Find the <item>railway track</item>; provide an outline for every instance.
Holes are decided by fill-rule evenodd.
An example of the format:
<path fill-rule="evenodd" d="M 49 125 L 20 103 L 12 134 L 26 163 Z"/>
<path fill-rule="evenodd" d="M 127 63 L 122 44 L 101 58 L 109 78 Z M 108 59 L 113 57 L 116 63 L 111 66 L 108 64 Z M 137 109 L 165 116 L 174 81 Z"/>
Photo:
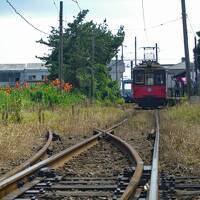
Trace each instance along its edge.
<path fill-rule="evenodd" d="M 167 199 L 187 200 L 196 200 L 200 199 L 200 177 L 194 176 L 182 176 L 170 175 L 166 173 L 161 173 L 160 182 L 160 195 L 161 199 Z"/>
<path fill-rule="evenodd" d="M 95 135 L 88 139 L 63 151 L 24 170 L 0 182 L 0 195 L 1 199 L 37 199 L 38 193 L 45 193 L 48 197 L 43 198 L 50 199 L 47 192 L 43 192 L 49 190 L 53 190 L 55 195 L 56 186 L 62 191 L 60 183 L 68 183 L 68 189 L 72 190 L 76 189 L 83 190 L 80 194 L 81 196 L 94 195 L 94 192 L 84 192 L 89 188 L 93 190 L 101 190 L 96 192 L 101 198 L 105 195 L 110 198 L 116 197 L 117 198 L 122 195 L 123 199 L 128 199 L 132 193 L 137 187 L 143 168 L 143 163 L 136 151 L 135 151 L 127 144 L 111 134 L 112 130 L 122 124 L 122 122 L 106 130 L 95 131 Z M 126 160 L 126 170 L 121 171 L 118 169 L 114 170 L 110 169 L 109 176 L 106 172 L 105 176 L 86 176 L 86 177 L 81 176 L 72 177 L 79 179 L 78 186 L 77 184 L 70 187 L 69 182 L 73 180 L 71 176 L 69 181 L 68 173 L 61 173 L 60 168 L 66 165 L 65 163 L 71 159 L 76 160 L 75 157 L 82 153 L 89 149 L 92 148 L 97 148 L 96 154 L 91 156 L 89 160 L 96 158 L 101 154 L 105 158 L 109 152 L 113 151 L 113 154 L 110 155 L 101 170 L 106 170 L 106 165 L 112 156 L 116 160 L 114 161 Z M 84 183 L 88 181 L 88 177 L 91 184 L 86 187 Z M 121 152 L 121 158 L 119 150 L 124 153 L 126 153 L 126 157 Z M 124 161 L 121 161 L 119 166 L 123 165 Z M 117 147 L 113 150 L 113 144 Z M 55 181 L 59 182 L 55 184 L 51 184 Z M 135 166 L 134 170 L 129 167 Z M 69 192 L 69 196 L 73 195 Z M 103 191 L 107 193 L 102 194 Z M 121 168 L 124 169 L 125 165 Z M 95 152 L 93 150 L 89 152 Z M 83 183 L 83 186 L 79 184 Z M 55 185 L 54 189 L 52 185 Z M 107 182 L 107 185 L 104 183 Z"/>
<path fill-rule="evenodd" d="M 1 177 L 0 178 L 0 182 L 23 170 L 29 167 L 38 162 L 42 159 L 45 158 L 48 153 L 49 149 L 50 146 L 53 140 L 53 138 L 55 138 L 54 134 L 50 131 L 48 131 L 47 134 L 47 140 L 46 142 L 40 150 L 34 155 L 29 159 L 20 165 L 16 167 L 12 170 L 8 172 Z"/>
<path fill-rule="evenodd" d="M 106 130 L 95 129 L 93 136 L 69 148 L 64 150 L 59 153 L 28 168 L 0 181 L 0 198 L 4 200 L 13 199 L 19 200 L 44 199 L 78 199 L 82 200 L 87 199 L 93 199 L 97 200 L 104 199 L 118 199 L 123 200 L 134 199 L 138 199 L 142 200 L 147 199 L 151 200 L 162 199 L 195 199 L 194 196 L 199 194 L 199 182 L 197 178 L 187 177 L 175 177 L 161 174 L 159 178 L 158 164 L 159 152 L 159 115 L 158 110 L 155 113 L 155 129 L 151 133 L 152 145 L 153 149 L 152 154 L 152 165 L 144 166 L 142 160 L 139 155 L 131 146 L 121 139 L 114 135 L 114 129 L 126 122 L 123 121 Z"/>

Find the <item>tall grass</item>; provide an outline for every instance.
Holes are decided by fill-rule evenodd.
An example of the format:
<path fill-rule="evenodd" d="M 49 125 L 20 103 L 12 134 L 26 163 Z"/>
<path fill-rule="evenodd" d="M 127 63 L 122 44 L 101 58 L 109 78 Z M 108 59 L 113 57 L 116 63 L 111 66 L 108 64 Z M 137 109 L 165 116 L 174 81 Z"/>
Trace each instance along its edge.
<path fill-rule="evenodd" d="M 168 110 L 168 116 L 173 120 L 179 120 L 190 123 L 200 123 L 200 105 L 198 104 L 194 104 L 184 103 L 184 104 L 176 106 L 171 109 Z"/>
<path fill-rule="evenodd" d="M 83 139 L 84 135 L 86 137 L 92 134 L 92 130 L 94 127 L 105 128 L 106 126 L 110 126 L 115 122 L 121 119 L 125 114 L 122 110 L 115 107 L 93 106 L 81 107 L 83 106 L 75 106 L 75 108 L 69 107 L 56 108 L 53 113 L 50 109 L 45 111 L 45 119 L 43 124 L 39 123 L 37 118 L 37 114 L 33 111 L 29 110 L 28 111 L 23 111 L 23 119 L 21 124 L 8 124 L 6 127 L 4 124 L 0 124 L 0 168 L 5 166 L 7 167 L 18 163 L 22 161 L 21 157 L 25 156 L 25 160 L 29 157 L 35 152 L 36 148 L 40 147 L 43 142 L 44 144 L 44 133 L 49 129 L 56 132 L 60 134 L 61 138 L 67 138 L 68 135 L 72 135 L 76 136 L 77 140 L 76 142 Z"/>
<path fill-rule="evenodd" d="M 168 170 L 172 172 L 180 173 L 199 174 L 200 172 L 200 123 L 199 125 L 200 119 L 200 105 L 192 105 L 185 103 L 185 104 L 174 107 L 163 112 L 161 123 L 161 169 Z"/>

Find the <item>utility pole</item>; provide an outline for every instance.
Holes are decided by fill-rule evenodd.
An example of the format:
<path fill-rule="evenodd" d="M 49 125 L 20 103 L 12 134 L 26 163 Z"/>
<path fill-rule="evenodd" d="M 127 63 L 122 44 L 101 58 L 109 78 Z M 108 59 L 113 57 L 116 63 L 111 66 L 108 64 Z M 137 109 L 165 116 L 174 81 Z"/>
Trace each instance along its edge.
<path fill-rule="evenodd" d="M 94 64 L 95 50 L 95 40 L 94 33 L 92 33 L 92 68 Z"/>
<path fill-rule="evenodd" d="M 124 45 L 122 43 L 121 47 L 122 53 L 121 51 L 121 56 L 122 66 L 124 63 L 124 53 L 123 49 Z M 122 80 L 122 93 L 124 96 L 125 87 L 124 86 L 123 73 L 122 71 L 122 78 L 121 76 Z"/>
<path fill-rule="evenodd" d="M 116 55 L 116 61 L 115 65 L 116 63 L 115 67 L 116 77 L 116 81 L 118 81 L 118 55 Z"/>
<path fill-rule="evenodd" d="M 198 72 L 197 59 L 197 40 L 195 35 L 194 40 L 195 47 L 194 50 L 194 61 L 195 75 L 195 81 L 196 89 L 195 87 L 196 91 L 195 89 L 195 94 L 198 95 L 198 81 L 197 83 L 198 79 L 197 81 Z"/>
<path fill-rule="evenodd" d="M 95 39 L 94 32 L 92 32 L 92 65 L 90 69 L 91 73 L 91 103 L 93 103 L 94 95 L 94 87 L 95 89 L 94 84 L 94 73 L 93 68 L 94 70 L 94 65 L 95 51 Z"/>
<path fill-rule="evenodd" d="M 60 1 L 60 5 L 59 18 L 59 73 L 58 73 L 60 84 L 60 88 L 61 88 L 63 77 L 63 1 Z"/>
<path fill-rule="evenodd" d="M 183 30 L 184 42 L 185 58 L 186 71 L 187 83 L 187 89 L 188 99 L 190 99 L 191 93 L 191 84 L 190 67 L 189 51 L 188 42 L 188 35 L 187 30 L 186 11 L 185 0 L 181 0 L 182 8 L 182 16 Z"/>
<path fill-rule="evenodd" d="M 137 66 L 137 38 L 135 36 L 135 66 Z"/>
<path fill-rule="evenodd" d="M 133 80 L 133 60 L 130 61 L 131 69 L 131 80 Z"/>
<path fill-rule="evenodd" d="M 122 51 L 121 56 L 121 60 L 123 63 L 124 58 L 123 45 L 122 43 L 121 48 Z"/>
<path fill-rule="evenodd" d="M 90 88 L 91 88 L 90 95 L 90 102 L 92 105 L 94 97 L 93 91 L 94 89 L 94 71 L 92 67 L 87 67 L 87 68 L 90 72 L 91 77 Z"/>
<path fill-rule="evenodd" d="M 156 44 L 155 49 L 156 47 L 156 61 L 158 64 L 158 46 L 156 42 L 155 46 Z"/>

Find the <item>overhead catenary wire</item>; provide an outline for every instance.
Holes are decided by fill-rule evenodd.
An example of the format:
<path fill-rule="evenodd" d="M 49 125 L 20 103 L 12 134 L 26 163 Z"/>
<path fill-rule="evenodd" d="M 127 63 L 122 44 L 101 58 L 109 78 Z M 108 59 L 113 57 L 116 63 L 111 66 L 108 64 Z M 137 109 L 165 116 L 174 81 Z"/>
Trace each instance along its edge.
<path fill-rule="evenodd" d="M 82 10 L 79 4 L 78 0 L 71 0 L 76 3 L 81 13 Z"/>
<path fill-rule="evenodd" d="M 190 27 L 193 35 L 195 38 L 196 34 L 193 27 L 191 22 L 188 16 L 187 17 L 189 24 Z"/>
<path fill-rule="evenodd" d="M 59 11 L 59 10 L 55 2 L 55 0 L 53 0 L 53 3 L 57 11 L 58 13 Z"/>
<path fill-rule="evenodd" d="M 178 18 L 167 21 L 164 22 L 159 24 L 155 25 L 152 26 L 147 28 L 148 29 L 152 28 L 156 28 L 162 26 L 172 23 L 173 23 L 182 19 L 182 17 L 178 17 Z"/>
<path fill-rule="evenodd" d="M 144 1 L 142 0 L 142 7 L 143 19 L 143 23 L 145 35 L 147 43 L 149 43 L 147 31 L 146 26 L 145 14 L 144 5 Z"/>
<path fill-rule="evenodd" d="M 171 23 L 177 22 L 178 21 L 182 19 L 182 17 L 178 17 L 180 18 L 177 18 L 167 21 L 157 24 L 156 24 L 152 26 L 146 27 L 146 30 L 154 29 L 157 28 L 162 27 Z M 127 28 L 129 29 L 126 28 L 123 30 L 128 31 L 137 31 L 144 30 L 144 28 Z M 115 29 L 110 29 L 113 30 L 118 30 L 118 28 L 113 28 Z"/>
<path fill-rule="evenodd" d="M 49 35 L 49 34 L 41 30 L 28 21 L 23 15 L 19 13 L 13 5 L 7 0 L 6 1 L 9 5 L 14 11 L 17 15 L 18 15 L 28 24 L 33 28 L 38 31 L 44 34 Z"/>

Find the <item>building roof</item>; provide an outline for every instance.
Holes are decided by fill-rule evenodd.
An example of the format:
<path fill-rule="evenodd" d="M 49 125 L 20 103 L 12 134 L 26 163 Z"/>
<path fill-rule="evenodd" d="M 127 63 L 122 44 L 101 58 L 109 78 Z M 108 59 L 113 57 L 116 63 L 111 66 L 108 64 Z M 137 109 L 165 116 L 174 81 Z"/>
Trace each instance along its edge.
<path fill-rule="evenodd" d="M 186 68 L 185 61 L 183 61 L 181 62 L 176 64 L 169 66 L 171 65 L 165 66 L 164 66 L 166 69 L 171 70 L 185 70 Z M 194 65 L 192 64 L 194 63 L 190 63 L 190 65 L 191 69 L 192 69 Z"/>
<path fill-rule="evenodd" d="M 0 71 L 16 71 L 31 70 L 48 70 L 43 63 L 26 63 L 24 64 L 0 64 Z"/>

